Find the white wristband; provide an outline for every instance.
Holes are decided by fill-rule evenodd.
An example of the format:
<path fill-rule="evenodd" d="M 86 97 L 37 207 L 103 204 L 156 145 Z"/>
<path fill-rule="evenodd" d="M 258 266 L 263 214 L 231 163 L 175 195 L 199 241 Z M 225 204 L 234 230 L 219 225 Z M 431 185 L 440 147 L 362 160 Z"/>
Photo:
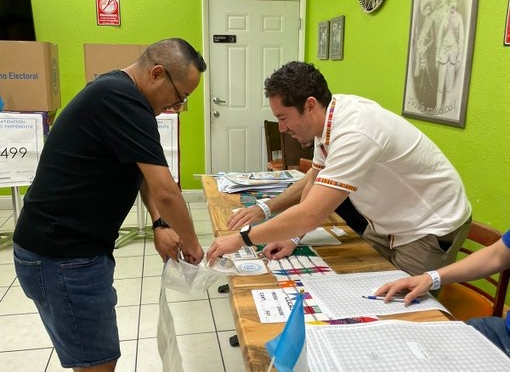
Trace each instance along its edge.
<path fill-rule="evenodd" d="M 297 246 L 299 246 L 301 239 L 300 237 L 296 237 L 289 239 Z"/>
<path fill-rule="evenodd" d="M 431 277 L 432 281 L 432 285 L 430 288 L 430 290 L 436 290 L 440 289 L 441 285 L 441 280 L 439 275 L 437 271 L 429 271 L 425 273 L 427 274 Z"/>
<path fill-rule="evenodd" d="M 262 201 L 257 200 L 257 206 L 264 212 L 265 218 L 266 219 L 270 218 L 271 216 L 271 211 L 267 204 Z"/>

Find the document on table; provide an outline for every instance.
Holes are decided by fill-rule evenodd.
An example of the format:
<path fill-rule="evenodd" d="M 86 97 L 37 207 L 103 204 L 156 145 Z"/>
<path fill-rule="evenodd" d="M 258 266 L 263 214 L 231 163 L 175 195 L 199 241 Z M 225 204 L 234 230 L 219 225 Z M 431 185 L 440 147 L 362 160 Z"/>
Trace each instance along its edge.
<path fill-rule="evenodd" d="M 304 235 L 304 236 L 301 240 L 300 244 L 307 245 L 315 246 L 334 245 L 338 245 L 343 244 L 339 240 L 322 227 L 319 227 L 311 231 Z"/>
<path fill-rule="evenodd" d="M 474 328 L 462 322 L 451 321 L 445 322 L 410 322 L 394 320 L 386 320 L 370 323 L 334 326 L 306 326 L 306 333 L 308 364 L 310 372 L 351 371 L 385 371 L 389 372 L 402 371 L 428 372 L 433 371 L 451 372 L 464 371 L 487 371 L 496 372 L 510 371 L 510 360 L 505 354 Z"/>
<path fill-rule="evenodd" d="M 244 276 L 249 275 L 259 275 L 269 273 L 263 259 L 259 259 L 253 247 L 243 246 L 238 251 L 231 254 L 226 254 L 216 260 L 214 264 L 210 268 L 213 270 L 229 275 L 240 275 Z"/>
<path fill-rule="evenodd" d="M 419 298 L 419 303 L 409 305 L 405 306 L 403 302 L 394 302 L 386 303 L 381 300 L 373 300 L 361 297 L 373 295 L 374 291 L 385 283 L 393 281 L 397 279 L 410 276 L 403 271 L 396 270 L 390 271 L 371 272 L 350 274 L 341 274 L 310 278 L 303 277 L 302 282 L 323 311 L 334 319 L 338 319 L 359 316 L 372 316 L 437 309 L 442 310 L 448 313 L 447 309 L 436 300 L 432 295 L 428 294 Z"/>

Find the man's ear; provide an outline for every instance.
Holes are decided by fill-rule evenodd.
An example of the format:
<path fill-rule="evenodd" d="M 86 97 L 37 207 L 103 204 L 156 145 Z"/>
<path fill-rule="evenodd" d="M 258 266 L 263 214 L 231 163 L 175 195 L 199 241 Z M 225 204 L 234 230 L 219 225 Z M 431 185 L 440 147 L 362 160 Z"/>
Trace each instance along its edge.
<path fill-rule="evenodd" d="M 316 108 L 318 102 L 317 101 L 315 97 L 310 96 L 310 97 L 307 98 L 304 105 L 304 109 L 310 111 L 311 111 L 315 108 Z"/>

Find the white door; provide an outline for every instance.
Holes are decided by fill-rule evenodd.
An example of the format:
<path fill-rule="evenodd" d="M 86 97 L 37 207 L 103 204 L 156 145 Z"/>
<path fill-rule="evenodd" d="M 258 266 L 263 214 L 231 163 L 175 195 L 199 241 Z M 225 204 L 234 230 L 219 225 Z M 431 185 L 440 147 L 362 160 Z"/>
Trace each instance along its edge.
<path fill-rule="evenodd" d="M 208 46 L 209 57 L 208 62 L 208 87 L 209 101 L 206 105 L 206 122 L 209 121 L 206 135 L 208 162 L 208 171 L 214 173 L 221 171 L 249 171 L 265 169 L 266 154 L 263 133 L 263 121 L 266 119 L 275 120 L 264 95 L 264 80 L 276 69 L 286 62 L 299 59 L 300 51 L 301 26 L 300 8 L 303 4 L 298 0 L 208 0 L 208 41 L 203 43 Z"/>

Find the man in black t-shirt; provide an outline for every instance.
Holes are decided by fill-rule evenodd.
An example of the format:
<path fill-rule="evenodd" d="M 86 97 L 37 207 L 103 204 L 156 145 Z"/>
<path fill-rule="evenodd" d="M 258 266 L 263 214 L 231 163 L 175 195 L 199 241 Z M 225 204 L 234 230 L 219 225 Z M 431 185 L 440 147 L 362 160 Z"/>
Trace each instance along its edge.
<path fill-rule="evenodd" d="M 90 83 L 69 102 L 57 119 L 48 137 L 40 159 L 35 178 L 24 199 L 24 204 L 14 234 L 14 257 L 17 276 L 27 296 L 34 301 L 64 368 L 77 368 L 81 371 L 114 371 L 117 360 L 120 356 L 119 339 L 115 316 L 116 294 L 112 284 L 115 263 L 112 254 L 119 229 L 132 206 L 139 191 L 153 221 L 155 246 L 164 261 L 177 258 L 179 248 L 188 262 L 199 263 L 204 255 L 181 193 L 170 172 L 160 142 L 156 116 L 169 109 L 178 110 L 196 88 L 206 65 L 199 53 L 183 39 L 166 39 L 149 46 L 135 63 L 121 70 L 109 72 Z"/>

